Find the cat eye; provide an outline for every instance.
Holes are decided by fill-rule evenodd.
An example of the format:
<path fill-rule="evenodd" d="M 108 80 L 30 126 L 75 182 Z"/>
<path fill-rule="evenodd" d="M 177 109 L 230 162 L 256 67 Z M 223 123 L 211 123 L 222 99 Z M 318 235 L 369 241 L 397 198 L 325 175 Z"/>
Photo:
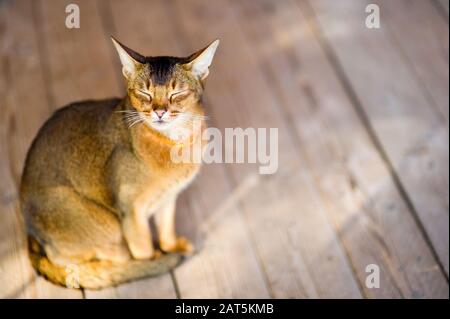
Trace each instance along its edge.
<path fill-rule="evenodd" d="M 144 91 L 139 89 L 136 89 L 135 92 L 139 95 L 147 99 L 148 101 L 152 101 L 152 97 L 150 93 L 148 91 Z"/>
<path fill-rule="evenodd" d="M 171 103 L 175 101 L 175 100 L 179 100 L 187 96 L 192 91 L 189 89 L 185 89 L 171 94 L 169 99 Z"/>

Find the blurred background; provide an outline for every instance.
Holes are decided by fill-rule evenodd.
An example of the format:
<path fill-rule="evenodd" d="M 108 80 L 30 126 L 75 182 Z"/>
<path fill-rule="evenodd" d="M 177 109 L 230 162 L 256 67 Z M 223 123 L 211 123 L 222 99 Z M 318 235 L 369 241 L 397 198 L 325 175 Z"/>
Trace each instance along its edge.
<path fill-rule="evenodd" d="M 0 8 L 0 297 L 7 298 L 251 298 L 448 298 L 449 246 L 449 35 L 448 0 L 272 0 L 168 0 L 83 0 L 1 0 Z M 22 218 L 18 208 L 18 186 L 26 152 L 38 129 L 54 110 L 70 102 L 124 95 L 124 87 L 118 58 L 110 40 L 110 34 L 143 55 L 188 55 L 218 37 L 221 42 L 207 80 L 205 101 L 210 125 L 222 129 L 226 127 L 276 127 L 279 131 L 279 169 L 275 175 L 259 175 L 256 165 L 232 164 L 205 165 L 199 177 L 178 201 L 178 229 L 197 244 L 198 252 L 170 274 L 99 291 L 79 291 L 54 286 L 35 274 L 29 264 Z M 66 8 L 72 2 L 80 8 L 80 28 L 66 28 Z M 380 11 L 380 28 L 368 28 L 366 6 L 376 2 Z M 379 289 L 366 284 L 370 264 L 379 270 Z"/>

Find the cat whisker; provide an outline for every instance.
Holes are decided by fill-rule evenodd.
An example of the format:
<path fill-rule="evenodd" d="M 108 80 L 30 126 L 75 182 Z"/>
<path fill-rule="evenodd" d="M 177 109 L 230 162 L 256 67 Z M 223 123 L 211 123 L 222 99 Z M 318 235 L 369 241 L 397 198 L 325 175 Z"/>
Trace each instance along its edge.
<path fill-rule="evenodd" d="M 135 119 L 140 118 L 140 115 L 135 114 L 133 115 L 132 115 L 124 117 L 124 118 L 126 121 Z"/>
<path fill-rule="evenodd" d="M 130 128 L 144 121 L 146 119 L 142 117 L 146 113 L 133 110 L 121 110 L 115 112 L 123 114 L 124 121 L 125 121 L 128 127 L 129 128 Z"/>
<path fill-rule="evenodd" d="M 139 118 L 139 116 L 132 116 L 124 118 L 126 121 L 131 120 L 133 120 Z"/>
<path fill-rule="evenodd" d="M 131 128 L 131 127 L 136 125 L 137 124 L 144 122 L 145 119 L 141 118 L 140 118 L 136 120 L 129 125 L 129 128 Z"/>
<path fill-rule="evenodd" d="M 127 109 L 129 110 L 118 110 L 114 112 L 119 113 L 135 112 L 140 112 L 136 110 Z"/>

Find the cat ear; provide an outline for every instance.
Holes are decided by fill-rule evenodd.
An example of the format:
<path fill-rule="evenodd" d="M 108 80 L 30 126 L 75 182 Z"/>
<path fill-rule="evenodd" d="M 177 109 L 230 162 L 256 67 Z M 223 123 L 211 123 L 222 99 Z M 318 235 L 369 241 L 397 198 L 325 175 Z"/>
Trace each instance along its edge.
<path fill-rule="evenodd" d="M 115 39 L 116 38 L 110 37 L 119 55 L 122 65 L 122 72 L 125 78 L 129 79 L 138 70 L 139 66 L 145 63 L 145 57 L 127 47 Z"/>
<path fill-rule="evenodd" d="M 219 44 L 219 40 L 217 39 L 211 43 L 207 46 L 199 51 L 193 54 L 187 58 L 188 62 L 184 64 L 186 69 L 190 70 L 193 74 L 201 80 L 204 80 L 207 76 L 209 72 L 209 67 L 211 64 L 216 50 Z"/>

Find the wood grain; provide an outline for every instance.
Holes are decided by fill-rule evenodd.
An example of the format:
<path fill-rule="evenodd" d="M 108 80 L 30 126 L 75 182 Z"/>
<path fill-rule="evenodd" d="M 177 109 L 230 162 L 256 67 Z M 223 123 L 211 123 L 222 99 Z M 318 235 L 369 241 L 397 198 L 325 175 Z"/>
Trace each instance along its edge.
<path fill-rule="evenodd" d="M 279 128 L 279 168 L 275 175 L 260 175 L 255 164 L 205 164 L 197 180 L 178 198 L 177 231 L 194 241 L 198 251 L 172 273 L 97 291 L 84 291 L 87 298 L 448 298 L 448 10 L 448 1 L 423 1 L 419 0 L 377 1 L 381 8 L 381 30 L 365 29 L 365 7 L 370 1 L 345 0 L 215 1 L 153 0 L 80 0 L 81 29 L 67 29 L 65 25 L 67 0 L 0 0 L 0 285 L 0 298 L 83 298 L 82 292 L 56 286 L 35 274 L 28 261 L 23 220 L 18 205 L 18 187 L 25 154 L 39 128 L 55 109 L 73 101 L 124 95 L 124 86 L 118 58 L 108 36 L 113 35 L 130 47 L 146 55 L 188 55 L 216 38 L 222 39 L 206 84 L 205 102 L 210 125 L 221 129 L 239 127 Z M 378 264 L 381 274 L 380 289 L 368 289 L 365 284 L 367 264 Z"/>
<path fill-rule="evenodd" d="M 5 298 L 81 298 L 81 292 L 56 286 L 37 276 L 31 266 L 28 258 L 25 231 L 23 220 L 19 207 L 18 190 L 23 163 L 28 147 L 42 122 L 48 116 L 49 111 L 42 67 L 40 63 L 39 41 L 36 35 L 33 22 L 33 10 L 31 1 L 23 1 L 15 2 L 9 1 L 0 3 L 0 38 L 2 39 L 0 51 L 0 78 L 1 138 L 0 149 L 1 177 L 0 184 L 2 197 L 0 204 L 0 280 L 1 284 L 0 297 Z"/>
<path fill-rule="evenodd" d="M 448 129 L 427 99 L 417 78 L 401 52 L 392 48 L 396 47 L 388 28 L 367 29 L 364 23 L 366 2 L 358 2 L 346 0 L 337 2 L 320 0 L 309 2 L 314 9 L 321 31 L 336 57 L 336 65 L 345 76 L 340 79 L 348 82 L 352 89 L 356 103 L 360 103 L 360 109 L 366 116 L 375 137 L 399 180 L 399 184 L 404 190 L 408 199 L 438 256 L 443 269 L 448 278 L 449 248 L 449 179 Z"/>
<path fill-rule="evenodd" d="M 448 288 L 435 260 L 394 184 L 386 167 L 367 133 L 363 124 L 358 118 L 330 63 L 322 50 L 302 11 L 292 0 L 273 2 L 267 1 L 241 3 L 232 1 L 240 15 L 240 20 L 248 38 L 253 40 L 255 54 L 262 69 L 266 70 L 266 75 L 274 84 L 273 90 L 278 94 L 282 112 L 286 112 L 286 122 L 298 137 L 298 147 L 307 159 L 306 169 L 311 171 L 321 192 L 321 199 L 327 206 L 326 212 L 334 224 L 366 297 L 373 298 L 426 297 L 447 297 Z M 368 264 L 377 264 L 380 268 L 383 285 L 378 289 L 368 289 L 365 284 L 367 274 L 365 270 Z"/>
<path fill-rule="evenodd" d="M 449 0 L 435 0 L 437 3 L 438 8 L 446 18 L 448 23 L 449 11 Z"/>
<path fill-rule="evenodd" d="M 425 1 L 415 0 L 409 1 L 402 0 L 398 1 L 380 1 L 379 4 L 383 14 L 385 26 L 389 29 L 391 35 L 398 46 L 399 51 L 404 55 L 406 62 L 410 64 L 420 84 L 425 96 L 429 99 L 430 108 L 435 108 L 438 116 L 442 116 L 443 121 L 448 127 L 449 113 L 449 39 L 448 35 L 449 29 L 449 25 L 442 19 L 436 19 L 437 13 L 436 8 L 431 1 Z"/>
<path fill-rule="evenodd" d="M 312 187 L 312 176 L 303 167 L 302 161 L 294 151 L 296 147 L 288 133 L 279 112 L 275 111 L 278 105 L 269 85 L 265 80 L 252 54 L 252 48 L 243 36 L 235 15 L 226 1 L 217 1 L 206 7 L 202 1 L 192 1 L 188 3 L 181 1 L 174 1 L 174 8 L 179 26 L 178 31 L 189 48 L 193 49 L 200 40 L 206 43 L 217 37 L 222 41 L 212 72 L 221 75 L 221 84 L 208 83 L 207 97 L 214 117 L 218 119 L 218 127 L 266 128 L 275 127 L 279 129 L 279 172 L 270 176 L 258 176 L 256 165 L 234 164 L 225 166 L 232 179 L 232 184 L 237 188 L 255 179 L 256 186 L 239 201 L 244 213 L 245 220 L 255 249 L 264 270 L 273 297 L 360 297 L 360 292 L 347 261 L 329 221 L 323 211 L 324 207 L 318 198 L 317 190 Z"/>

